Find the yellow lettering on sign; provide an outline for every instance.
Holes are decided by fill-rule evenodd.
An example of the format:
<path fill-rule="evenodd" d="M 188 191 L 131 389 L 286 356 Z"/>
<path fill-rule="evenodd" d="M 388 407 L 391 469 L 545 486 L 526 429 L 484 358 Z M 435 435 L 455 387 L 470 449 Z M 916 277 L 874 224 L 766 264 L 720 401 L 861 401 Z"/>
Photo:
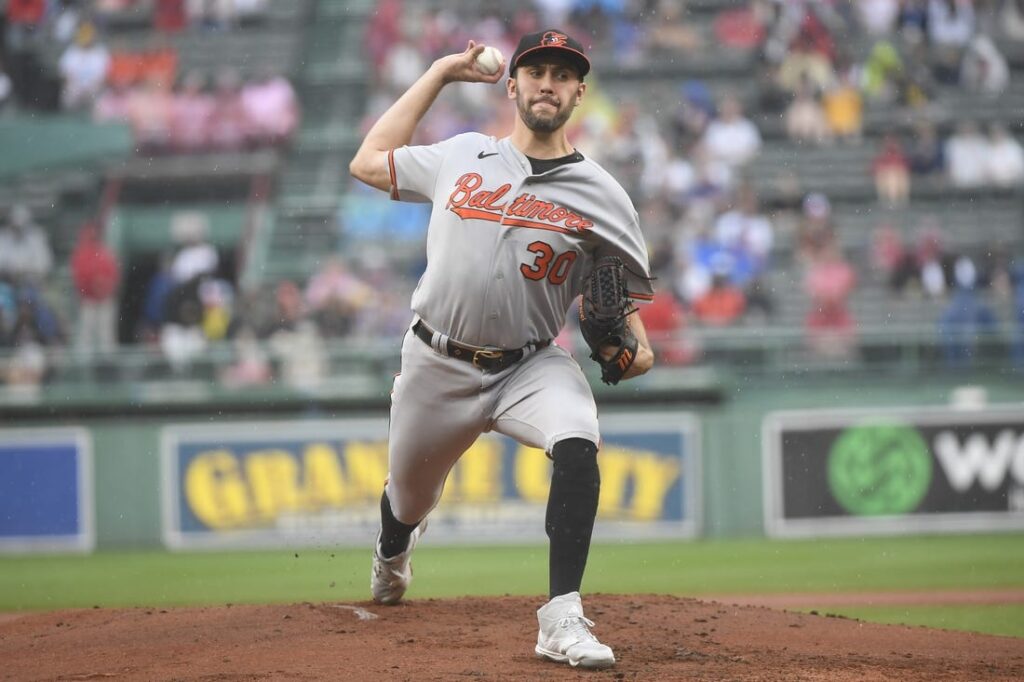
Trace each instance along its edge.
<path fill-rule="evenodd" d="M 515 455 L 514 476 L 517 490 L 524 500 L 536 503 L 546 503 L 550 485 L 551 463 L 543 450 L 520 445 Z"/>
<path fill-rule="evenodd" d="M 624 512 L 626 490 L 630 479 L 634 455 L 632 451 L 606 445 L 599 452 L 598 456 L 601 478 L 601 488 L 598 509 L 599 515 L 614 516 L 621 516 Z"/>
<path fill-rule="evenodd" d="M 361 442 L 353 441 L 347 443 L 344 454 L 345 468 L 348 474 L 349 492 L 349 501 L 372 501 L 380 498 L 388 472 L 387 442 Z"/>
<path fill-rule="evenodd" d="M 634 455 L 633 462 L 634 491 L 630 516 L 638 520 L 653 520 L 661 517 L 664 511 L 664 504 L 666 493 L 674 485 L 680 474 L 680 468 L 678 460 L 658 456 L 652 453 Z"/>
<path fill-rule="evenodd" d="M 481 438 L 476 441 L 462 456 L 452 472 L 446 485 L 443 497 L 446 501 L 466 503 L 497 502 L 501 497 L 501 444 L 494 438 Z"/>
<path fill-rule="evenodd" d="M 679 478 L 680 466 L 676 459 L 645 451 L 606 446 L 598 453 L 602 481 L 599 505 L 599 514 L 608 516 L 625 517 L 642 521 L 658 519 L 664 512 L 665 496 Z M 626 495 L 630 483 L 632 483 L 632 498 L 627 502 Z"/>
<path fill-rule="evenodd" d="M 201 522 L 214 529 L 230 528 L 247 523 L 251 516 L 250 503 L 247 487 L 237 460 L 231 452 L 226 450 L 202 452 L 189 462 L 184 478 L 185 496 L 190 509 Z"/>
<path fill-rule="evenodd" d="M 272 519 L 284 511 L 297 511 L 301 508 L 298 463 L 294 456 L 285 450 L 267 450 L 250 453 L 245 460 L 245 469 L 249 481 L 253 501 L 257 514 L 264 520 Z"/>
<path fill-rule="evenodd" d="M 302 494 L 305 508 L 315 511 L 328 507 L 337 507 L 343 505 L 346 500 L 345 483 L 337 452 L 330 445 L 323 443 L 313 443 L 306 448 L 303 455 L 304 473 Z"/>

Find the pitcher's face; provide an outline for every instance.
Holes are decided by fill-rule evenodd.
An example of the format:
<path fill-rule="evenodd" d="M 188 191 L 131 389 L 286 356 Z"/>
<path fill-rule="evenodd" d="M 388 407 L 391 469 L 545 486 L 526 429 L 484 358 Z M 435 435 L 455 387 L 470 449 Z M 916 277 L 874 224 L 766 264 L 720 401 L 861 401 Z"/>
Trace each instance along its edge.
<path fill-rule="evenodd" d="M 576 106 L 581 102 L 586 86 L 579 78 L 578 73 L 571 63 L 557 58 L 548 57 L 542 60 L 520 65 L 508 82 L 508 96 L 515 99 L 520 118 L 530 130 L 540 133 L 551 133 L 561 128 L 568 120 Z"/>

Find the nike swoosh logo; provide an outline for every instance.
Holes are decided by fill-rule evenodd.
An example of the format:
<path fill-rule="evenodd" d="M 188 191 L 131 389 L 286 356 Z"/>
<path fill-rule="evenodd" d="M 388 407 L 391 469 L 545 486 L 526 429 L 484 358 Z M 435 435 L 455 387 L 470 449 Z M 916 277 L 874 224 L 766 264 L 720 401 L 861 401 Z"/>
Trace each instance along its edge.
<path fill-rule="evenodd" d="M 478 159 L 482 159 L 486 158 L 490 156 L 493 156 L 499 154 L 496 152 L 492 153 L 488 153 L 480 152 L 477 156 Z"/>

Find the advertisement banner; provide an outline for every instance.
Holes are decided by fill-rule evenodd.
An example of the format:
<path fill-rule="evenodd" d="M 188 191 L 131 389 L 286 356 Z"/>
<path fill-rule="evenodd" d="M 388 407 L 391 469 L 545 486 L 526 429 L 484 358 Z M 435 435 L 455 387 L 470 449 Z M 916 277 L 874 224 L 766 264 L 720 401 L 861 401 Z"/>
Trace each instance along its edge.
<path fill-rule="evenodd" d="M 993 406 L 978 410 L 892 408 L 881 410 L 780 412 L 767 416 L 763 430 L 766 532 L 773 536 L 794 536 L 945 531 L 1024 529 L 1024 407 Z"/>
<path fill-rule="evenodd" d="M 162 436 L 163 537 L 169 548 L 300 545 L 325 547 L 370 544 L 379 526 L 379 504 L 387 473 L 387 424 L 385 420 L 334 420 L 169 426 Z M 599 454 L 602 483 L 595 539 L 674 537 L 693 537 L 698 531 L 699 442 L 696 421 L 682 413 L 612 415 L 602 418 L 603 445 Z M 449 475 L 441 502 L 430 516 L 430 538 L 441 543 L 531 542 L 545 540 L 544 519 L 551 468 L 545 453 L 496 434 L 485 434 L 466 452 Z"/>
<path fill-rule="evenodd" d="M 84 429 L 55 428 L 51 429 L 0 429 L 0 552 L 20 553 L 34 551 L 57 552 L 63 551 L 86 552 L 94 549 L 95 541 L 91 446 L 91 439 Z"/>

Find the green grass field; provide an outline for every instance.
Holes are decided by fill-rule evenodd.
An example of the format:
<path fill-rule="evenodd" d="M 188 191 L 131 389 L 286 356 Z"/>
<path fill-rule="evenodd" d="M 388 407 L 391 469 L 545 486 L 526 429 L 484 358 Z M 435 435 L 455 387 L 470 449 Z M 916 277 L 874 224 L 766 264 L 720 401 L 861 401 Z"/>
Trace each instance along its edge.
<path fill-rule="evenodd" d="M 737 540 L 678 543 L 599 544 L 593 548 L 584 585 L 586 592 L 663 593 L 685 596 L 792 593 L 842 593 L 894 591 L 998 589 L 1024 589 L 1024 534 L 1002 534 L 796 541 Z M 88 556 L 52 557 L 8 557 L 0 559 L 0 611 L 45 610 L 74 607 L 150 606 L 204 604 L 368 600 L 369 548 L 356 550 L 307 550 L 216 553 L 101 552 Z M 540 595 L 546 591 L 546 547 L 431 547 L 428 536 L 416 555 L 416 580 L 410 598 L 505 594 Z M 969 630 L 1024 637 L 1024 603 L 998 605 L 863 607 L 822 608 L 818 610 L 873 621 Z"/>

